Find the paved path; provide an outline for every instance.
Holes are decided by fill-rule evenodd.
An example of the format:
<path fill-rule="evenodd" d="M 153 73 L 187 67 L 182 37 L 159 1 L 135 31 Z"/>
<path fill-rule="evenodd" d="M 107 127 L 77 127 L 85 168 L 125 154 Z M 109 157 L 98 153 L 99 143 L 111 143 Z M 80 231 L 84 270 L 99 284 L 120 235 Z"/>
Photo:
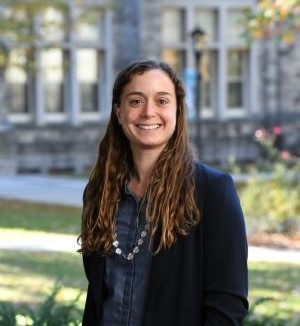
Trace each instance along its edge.
<path fill-rule="evenodd" d="M 71 206 L 81 207 L 82 203 L 82 193 L 87 180 L 83 179 L 77 179 L 51 176 L 23 175 L 15 176 L 0 176 L 0 198 L 18 199 L 28 201 Z M 21 238 L 8 236 L 0 237 L 0 249 L 9 250 L 48 251 L 75 252 L 78 248 L 76 241 L 76 236 L 68 235 L 44 234 L 39 236 L 27 237 Z M 274 262 L 293 263 L 300 264 L 300 251 L 296 250 L 277 250 L 268 248 L 256 247 L 249 247 L 249 261 L 265 261 Z"/>
<path fill-rule="evenodd" d="M 0 174 L 0 198 L 9 198 L 42 203 L 57 204 L 80 207 L 82 206 L 82 194 L 87 181 L 88 180 L 82 179 L 68 178 L 56 176 L 57 177 L 52 176 L 28 175 L 2 176 Z"/>
<path fill-rule="evenodd" d="M 26 237 L 9 239 L 4 237 L 0 237 L 0 250 L 9 250 L 32 251 L 44 251 L 65 252 L 74 253 L 80 248 L 77 244 L 75 235 L 60 235 L 54 234 L 46 235 L 36 236 L 30 238 Z M 300 264 L 300 251 L 294 250 L 278 250 L 267 248 L 249 246 L 249 262 L 257 262 L 261 261 L 266 262 L 274 262 Z"/>

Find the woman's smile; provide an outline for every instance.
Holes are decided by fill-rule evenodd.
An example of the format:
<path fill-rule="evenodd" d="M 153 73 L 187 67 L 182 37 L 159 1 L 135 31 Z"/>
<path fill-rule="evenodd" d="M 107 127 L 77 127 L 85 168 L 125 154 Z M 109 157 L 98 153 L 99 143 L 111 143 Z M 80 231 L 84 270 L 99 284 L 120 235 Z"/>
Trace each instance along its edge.
<path fill-rule="evenodd" d="M 176 126 L 177 103 L 174 84 L 168 75 L 164 71 L 157 69 L 153 69 L 142 74 L 138 74 L 132 77 L 132 79 L 124 88 L 119 106 L 114 107 L 119 122 L 122 126 L 123 131 L 130 143 L 132 151 L 141 150 L 155 150 L 158 154 L 163 150 L 173 134 Z"/>
<path fill-rule="evenodd" d="M 145 130 L 154 130 L 160 128 L 161 124 L 139 124 L 136 126 L 140 129 Z"/>

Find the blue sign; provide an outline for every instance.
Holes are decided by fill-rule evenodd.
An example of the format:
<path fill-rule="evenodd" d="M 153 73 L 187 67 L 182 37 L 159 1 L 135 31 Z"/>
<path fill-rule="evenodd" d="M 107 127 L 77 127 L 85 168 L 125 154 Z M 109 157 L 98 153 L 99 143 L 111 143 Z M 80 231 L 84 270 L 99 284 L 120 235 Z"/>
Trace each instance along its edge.
<path fill-rule="evenodd" d="M 197 119 L 196 98 L 197 84 L 197 70 L 193 68 L 186 68 L 184 71 L 183 76 L 186 92 L 186 94 L 187 116 L 188 120 L 192 121 Z"/>

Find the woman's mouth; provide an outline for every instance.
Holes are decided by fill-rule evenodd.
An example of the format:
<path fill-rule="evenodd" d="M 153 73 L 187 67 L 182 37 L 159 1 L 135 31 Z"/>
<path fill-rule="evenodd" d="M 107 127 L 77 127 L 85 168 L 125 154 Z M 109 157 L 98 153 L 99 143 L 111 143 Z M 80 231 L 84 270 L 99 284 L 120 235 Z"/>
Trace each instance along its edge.
<path fill-rule="evenodd" d="M 158 124 L 139 124 L 136 126 L 140 129 L 145 130 L 151 130 L 159 128 L 162 125 Z"/>

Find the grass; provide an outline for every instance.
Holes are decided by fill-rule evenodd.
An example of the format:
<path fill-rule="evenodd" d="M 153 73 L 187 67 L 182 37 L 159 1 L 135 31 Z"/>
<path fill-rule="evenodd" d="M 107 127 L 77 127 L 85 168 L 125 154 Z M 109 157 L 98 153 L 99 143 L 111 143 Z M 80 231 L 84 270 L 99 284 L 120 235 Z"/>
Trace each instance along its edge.
<path fill-rule="evenodd" d="M 257 307 L 255 311 L 258 315 L 272 316 L 286 321 L 286 325 L 300 325 L 300 266 L 296 264 L 266 263 L 249 263 L 249 286 L 250 292 L 249 299 L 251 303 L 260 298 L 270 298 L 270 299 Z"/>
<path fill-rule="evenodd" d="M 58 299 L 62 301 L 67 301 L 75 297 L 79 291 L 84 291 L 86 288 L 86 283 L 80 254 L 64 253 L 33 252 L 15 251 L 8 251 L 0 250 L 0 284 L 1 300 L 17 303 L 28 303 L 35 304 L 41 302 L 47 294 L 49 294 L 55 283 L 58 282 L 62 284 L 63 288 Z"/>
<path fill-rule="evenodd" d="M 83 291 L 80 304 L 83 308 L 86 287 L 87 283 L 85 278 L 80 255 L 75 253 L 48 253 L 42 252 L 8 251 L 0 250 L 0 286 L 1 300 L 35 304 L 42 301 L 52 288 L 56 281 L 60 281 L 64 287 L 60 294 L 58 299 L 63 301 L 74 298 L 79 291 Z M 267 297 L 272 299 L 264 302 L 255 309 L 256 314 L 264 316 L 271 316 L 284 321 L 282 325 L 300 325 L 300 318 L 300 266 L 296 264 L 264 263 L 249 262 L 249 299 L 251 303 L 260 298 Z M 80 209 L 58 206 L 52 206 L 41 204 L 31 204 L 18 201 L 0 200 L 0 237 L 34 236 L 42 232 L 75 235 L 79 232 L 81 213 Z"/>
<path fill-rule="evenodd" d="M 80 229 L 81 209 L 70 207 L 41 204 L 35 204 L 12 200 L 6 200 L 0 199 L 0 228 L 9 229 L 17 229 L 35 231 L 39 231 L 69 234 L 78 234 Z"/>

